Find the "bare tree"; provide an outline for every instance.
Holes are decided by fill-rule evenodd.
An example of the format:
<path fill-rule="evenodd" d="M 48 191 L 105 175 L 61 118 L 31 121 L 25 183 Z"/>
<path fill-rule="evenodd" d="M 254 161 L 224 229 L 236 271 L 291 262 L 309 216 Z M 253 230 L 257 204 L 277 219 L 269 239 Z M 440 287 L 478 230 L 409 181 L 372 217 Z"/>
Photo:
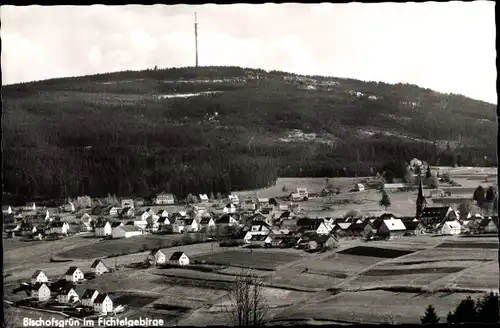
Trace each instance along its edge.
<path fill-rule="evenodd" d="M 251 270 L 245 271 L 243 268 L 241 273 L 237 278 L 228 295 L 230 300 L 230 305 L 226 309 L 231 325 L 246 326 L 260 326 L 264 324 L 269 308 L 268 304 L 263 293 L 263 286 L 258 276 Z"/>

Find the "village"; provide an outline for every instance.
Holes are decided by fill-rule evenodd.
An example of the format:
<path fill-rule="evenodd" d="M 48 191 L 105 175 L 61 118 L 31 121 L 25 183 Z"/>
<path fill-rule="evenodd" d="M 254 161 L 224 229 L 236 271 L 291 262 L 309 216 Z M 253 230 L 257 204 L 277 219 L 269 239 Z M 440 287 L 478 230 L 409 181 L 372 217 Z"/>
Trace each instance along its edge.
<path fill-rule="evenodd" d="M 364 216 L 359 211 L 351 210 L 341 217 L 311 216 L 304 208 L 307 203 L 319 199 L 328 199 L 342 193 L 338 188 L 325 188 L 318 192 L 309 192 L 307 188 L 298 187 L 286 196 L 278 196 L 273 198 L 253 197 L 240 198 L 235 192 L 225 198 L 202 194 L 197 197 L 190 196 L 180 204 L 173 194 L 161 193 L 149 201 L 138 198 L 122 199 L 111 204 L 99 204 L 87 197 L 80 197 L 57 209 L 38 208 L 35 203 L 19 208 L 4 205 L 4 238 L 36 241 L 49 243 L 73 236 L 84 238 L 94 238 L 111 242 L 126 239 L 134 240 L 147 235 L 172 236 L 189 236 L 193 243 L 218 243 L 220 247 L 229 247 L 247 249 L 271 248 L 288 249 L 295 252 L 322 253 L 339 248 L 344 243 L 354 240 L 365 242 L 383 240 L 388 242 L 421 236 L 448 236 L 493 234 L 498 232 L 498 216 L 475 213 L 460 213 L 458 206 L 438 206 L 427 204 L 422 179 L 418 179 L 415 203 L 422 202 L 421 211 L 412 216 L 401 216 L 392 214 L 388 211 L 378 216 Z M 49 277 L 42 268 L 35 270 L 30 280 L 18 280 L 19 285 L 14 294 L 25 292 L 27 296 L 17 301 L 17 305 L 58 311 L 74 317 L 113 316 L 125 310 L 125 305 L 113 300 L 109 292 L 89 287 L 87 283 L 104 275 L 112 275 L 116 270 L 105 257 L 95 258 L 89 268 L 68 265 L 67 271 Z M 160 244 L 140 250 L 149 252 L 138 265 L 143 268 L 162 267 L 197 269 L 200 265 L 211 264 L 210 255 L 203 261 L 194 259 L 178 242 L 178 250 L 167 256 Z M 343 193 L 359 194 L 368 189 L 370 184 L 356 183 Z M 404 183 L 382 184 L 382 192 L 412 188 Z"/>

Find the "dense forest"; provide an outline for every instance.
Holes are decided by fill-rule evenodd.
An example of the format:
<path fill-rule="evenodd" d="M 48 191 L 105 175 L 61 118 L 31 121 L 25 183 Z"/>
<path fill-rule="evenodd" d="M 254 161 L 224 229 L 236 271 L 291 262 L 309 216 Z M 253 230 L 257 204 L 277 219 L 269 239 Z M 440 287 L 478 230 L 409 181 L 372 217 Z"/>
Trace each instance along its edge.
<path fill-rule="evenodd" d="M 17 196 L 20 200 L 73 197 L 85 194 L 97 197 L 113 193 L 119 196 L 131 195 L 147 197 L 161 191 L 172 192 L 179 197 L 192 193 L 228 192 L 232 190 L 251 189 L 272 185 L 279 176 L 354 176 L 373 175 L 389 161 L 408 161 L 415 157 L 422 159 L 433 165 L 496 165 L 496 145 L 497 121 L 495 105 L 452 94 L 443 94 L 411 85 L 367 82 L 329 77 L 303 76 L 281 72 L 229 67 L 201 67 L 122 72 L 18 84 L 3 87 L 2 131 L 4 192 Z M 312 139 L 289 138 L 293 130 L 315 135 Z M 206 92 L 194 97 L 159 97 L 163 95 L 195 93 Z"/>

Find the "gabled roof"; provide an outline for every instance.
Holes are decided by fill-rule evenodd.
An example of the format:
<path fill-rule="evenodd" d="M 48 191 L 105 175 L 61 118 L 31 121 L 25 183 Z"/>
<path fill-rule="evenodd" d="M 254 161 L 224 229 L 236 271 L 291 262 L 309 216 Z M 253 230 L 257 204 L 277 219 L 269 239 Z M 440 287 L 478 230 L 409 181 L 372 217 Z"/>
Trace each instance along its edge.
<path fill-rule="evenodd" d="M 163 209 L 159 210 L 157 213 L 157 215 L 161 215 L 165 213 L 168 214 L 167 210 Z"/>
<path fill-rule="evenodd" d="M 169 260 L 172 261 L 178 261 L 181 257 L 181 256 L 186 253 L 182 252 L 178 251 L 179 252 L 174 252 L 170 258 Z"/>
<path fill-rule="evenodd" d="M 95 292 L 97 292 L 97 289 L 93 289 L 87 288 L 84 293 L 82 297 L 80 298 L 83 299 L 91 299 Z"/>
<path fill-rule="evenodd" d="M 185 219 L 184 222 L 185 225 L 192 225 L 194 220 L 195 219 Z"/>
<path fill-rule="evenodd" d="M 96 228 L 104 228 L 107 223 L 110 223 L 107 221 L 102 221 L 98 223 L 97 223 L 95 227 Z"/>
<path fill-rule="evenodd" d="M 390 220 L 385 220 L 383 221 L 384 223 L 390 231 L 401 231 L 406 230 L 406 228 L 402 221 L 399 219 L 388 219 Z"/>
<path fill-rule="evenodd" d="M 212 219 L 211 217 L 204 217 L 200 220 L 200 224 L 209 224 Z"/>
<path fill-rule="evenodd" d="M 347 230 L 351 225 L 351 223 L 347 222 L 338 222 L 340 223 L 336 223 L 338 227 L 342 230 Z"/>
<path fill-rule="evenodd" d="M 165 221 L 171 222 L 170 221 L 167 217 L 161 217 L 156 221 L 159 223 L 165 223 Z"/>
<path fill-rule="evenodd" d="M 33 279 L 37 278 L 40 273 L 44 273 L 43 272 L 42 270 L 37 270 L 33 273 L 32 277 Z"/>
<path fill-rule="evenodd" d="M 479 226 L 485 227 L 486 226 L 490 223 L 491 219 L 489 218 L 484 218 L 479 222 Z"/>
<path fill-rule="evenodd" d="M 448 212 L 450 208 L 449 206 L 443 206 L 441 207 L 425 207 L 422 212 L 421 217 L 422 218 L 438 218 L 443 219 L 446 215 Z"/>
<path fill-rule="evenodd" d="M 443 226 L 446 225 L 447 225 L 451 228 L 453 229 L 457 229 L 461 228 L 460 223 L 457 221 L 447 221 L 445 222 L 444 222 Z"/>
<path fill-rule="evenodd" d="M 114 221 L 116 222 L 112 222 L 111 225 L 112 228 L 115 228 L 121 225 L 123 223 L 119 221 Z"/>
<path fill-rule="evenodd" d="M 101 263 L 106 267 L 107 267 L 102 260 L 98 259 L 96 260 L 92 263 L 91 268 L 96 268 L 99 263 Z"/>
<path fill-rule="evenodd" d="M 267 235 L 252 235 L 250 239 L 250 241 L 262 241 L 266 239 L 267 237 Z"/>
<path fill-rule="evenodd" d="M 219 224 L 230 223 L 230 220 L 231 216 L 229 215 L 224 215 L 222 216 L 215 222 Z"/>
<path fill-rule="evenodd" d="M 41 282 L 37 282 L 32 286 L 32 290 L 38 290 L 44 285 L 46 285 L 46 283 Z"/>
<path fill-rule="evenodd" d="M 419 223 L 419 221 L 411 221 L 407 220 L 409 221 L 403 222 L 404 226 L 405 224 L 406 230 L 413 231 L 418 227 Z"/>
<path fill-rule="evenodd" d="M 355 231 L 360 231 L 364 230 L 364 229 L 366 225 L 365 223 L 361 223 L 355 222 L 356 223 L 352 223 L 348 228 L 348 230 Z"/>
<path fill-rule="evenodd" d="M 75 271 L 80 269 L 76 266 L 70 266 L 70 267 L 65 274 L 66 275 L 73 275 Z"/>
<path fill-rule="evenodd" d="M 108 295 L 107 293 L 99 293 L 99 295 L 95 298 L 94 303 L 95 304 L 102 304 Z"/>
<path fill-rule="evenodd" d="M 323 221 L 322 219 L 301 218 L 297 221 L 297 225 L 301 227 L 306 227 L 310 229 L 316 229 L 320 226 Z"/>

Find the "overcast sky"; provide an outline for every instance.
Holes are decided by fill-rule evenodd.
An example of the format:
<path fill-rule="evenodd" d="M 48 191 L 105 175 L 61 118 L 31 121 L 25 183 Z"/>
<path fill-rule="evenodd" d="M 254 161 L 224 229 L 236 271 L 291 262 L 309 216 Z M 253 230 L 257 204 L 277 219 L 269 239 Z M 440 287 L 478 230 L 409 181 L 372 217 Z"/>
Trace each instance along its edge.
<path fill-rule="evenodd" d="M 3 84 L 7 84 L 58 77 L 73 76 L 124 70 L 137 70 L 155 67 L 194 66 L 194 12 L 198 12 L 199 32 L 199 65 L 235 65 L 269 70 L 273 69 L 304 74 L 313 74 L 381 81 L 390 83 L 407 82 L 443 92 L 459 93 L 474 98 L 496 103 L 496 35 L 494 2 L 476 1 L 439 3 L 325 4 L 306 5 L 297 4 L 170 6 L 163 5 L 147 6 L 31 6 L 25 7 L 1 6 L 2 66 Z"/>

